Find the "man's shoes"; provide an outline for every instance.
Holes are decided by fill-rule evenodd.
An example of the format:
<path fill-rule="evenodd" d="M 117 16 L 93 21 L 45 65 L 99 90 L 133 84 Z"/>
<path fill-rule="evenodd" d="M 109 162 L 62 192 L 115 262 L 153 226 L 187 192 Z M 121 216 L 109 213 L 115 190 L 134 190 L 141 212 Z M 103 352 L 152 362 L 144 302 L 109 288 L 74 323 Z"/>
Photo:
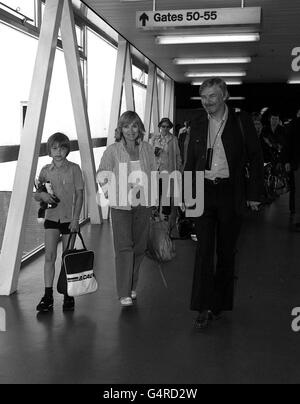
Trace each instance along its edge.
<path fill-rule="evenodd" d="M 292 230 L 296 232 L 300 232 L 300 223 L 298 222 L 294 223 L 292 226 Z"/>
<path fill-rule="evenodd" d="M 213 310 L 209 311 L 212 321 L 213 320 L 219 320 L 222 316 L 222 311 L 220 310 Z"/>
<path fill-rule="evenodd" d="M 132 290 L 131 293 L 131 298 L 132 300 L 136 300 L 137 299 L 137 295 L 136 291 Z"/>
<path fill-rule="evenodd" d="M 53 311 L 53 297 L 51 297 L 43 296 L 43 297 L 38 305 L 37 304 L 36 310 L 39 312 L 49 312 Z"/>
<path fill-rule="evenodd" d="M 205 310 L 201 312 L 200 311 L 194 323 L 195 328 L 198 329 L 204 329 L 208 327 L 212 319 L 212 314 L 209 310 Z"/>
<path fill-rule="evenodd" d="M 74 297 L 73 297 L 66 295 L 64 296 L 63 307 L 63 311 L 74 311 L 75 303 Z"/>

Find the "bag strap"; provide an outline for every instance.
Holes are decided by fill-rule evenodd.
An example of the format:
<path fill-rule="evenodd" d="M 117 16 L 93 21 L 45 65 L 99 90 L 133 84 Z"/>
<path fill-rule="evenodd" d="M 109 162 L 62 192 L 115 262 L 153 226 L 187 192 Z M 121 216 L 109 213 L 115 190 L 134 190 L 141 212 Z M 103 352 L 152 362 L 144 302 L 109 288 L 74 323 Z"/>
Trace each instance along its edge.
<path fill-rule="evenodd" d="M 87 248 L 86 247 L 81 233 L 80 230 L 77 232 L 71 232 L 69 236 L 67 246 L 65 251 L 67 251 L 69 249 L 71 240 L 73 236 L 74 234 L 75 236 L 74 241 L 74 245 L 76 240 L 76 235 L 78 235 L 82 243 L 84 249 L 87 250 Z"/>
<path fill-rule="evenodd" d="M 246 169 L 249 169 L 247 168 L 249 165 L 248 152 L 246 142 L 246 138 L 243 124 L 241 118 L 240 113 L 237 113 L 236 115 L 240 130 L 242 134 L 243 140 L 243 144 L 245 153 L 246 161 Z M 246 176 L 249 177 L 249 172 L 248 173 L 247 171 Z"/>
<path fill-rule="evenodd" d="M 244 129 L 242 122 L 241 117 L 239 113 L 236 114 L 239 126 L 242 134 L 244 146 L 246 152 L 247 152 L 246 143 L 246 139 Z"/>

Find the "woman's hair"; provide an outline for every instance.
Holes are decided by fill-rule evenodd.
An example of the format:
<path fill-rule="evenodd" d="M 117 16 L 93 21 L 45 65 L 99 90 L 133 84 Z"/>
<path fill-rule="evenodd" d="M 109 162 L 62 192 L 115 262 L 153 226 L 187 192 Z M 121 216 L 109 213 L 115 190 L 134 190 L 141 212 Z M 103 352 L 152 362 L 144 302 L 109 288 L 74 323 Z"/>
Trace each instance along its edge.
<path fill-rule="evenodd" d="M 174 128 L 173 127 L 173 123 L 172 123 L 169 118 L 165 117 L 166 118 L 162 118 L 159 123 L 158 125 L 159 129 L 164 123 L 167 123 L 170 129 Z"/>
<path fill-rule="evenodd" d="M 137 123 L 139 130 L 138 139 L 137 137 L 136 142 L 137 144 L 139 140 L 143 140 L 145 133 L 145 128 L 143 123 L 139 116 L 136 112 L 132 111 L 125 111 L 120 117 L 118 121 L 117 127 L 115 131 L 115 138 L 116 142 L 120 142 L 123 136 L 122 129 L 125 125 L 133 123 Z"/>
<path fill-rule="evenodd" d="M 229 96 L 229 95 L 226 83 L 225 82 L 222 78 L 218 77 L 211 77 L 213 78 L 206 79 L 201 85 L 199 91 L 200 96 L 205 88 L 212 87 L 215 85 L 219 87 L 221 89 L 224 99 L 225 97 L 225 101 L 228 100 Z"/>
<path fill-rule="evenodd" d="M 47 142 L 47 148 L 48 154 L 51 158 L 51 149 L 55 143 L 58 143 L 59 146 L 67 149 L 67 156 L 70 152 L 70 141 L 68 137 L 65 134 L 58 132 L 50 136 Z"/>

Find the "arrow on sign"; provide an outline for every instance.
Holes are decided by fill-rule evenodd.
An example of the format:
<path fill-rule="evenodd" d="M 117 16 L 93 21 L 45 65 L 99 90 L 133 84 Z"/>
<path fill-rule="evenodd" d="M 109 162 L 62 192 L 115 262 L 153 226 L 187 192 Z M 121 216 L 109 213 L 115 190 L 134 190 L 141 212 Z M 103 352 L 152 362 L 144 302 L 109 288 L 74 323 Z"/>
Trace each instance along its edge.
<path fill-rule="evenodd" d="M 139 20 L 142 21 L 142 26 L 145 27 L 146 25 L 146 21 L 149 21 L 149 18 L 147 14 L 145 13 L 144 13 L 140 16 Z"/>

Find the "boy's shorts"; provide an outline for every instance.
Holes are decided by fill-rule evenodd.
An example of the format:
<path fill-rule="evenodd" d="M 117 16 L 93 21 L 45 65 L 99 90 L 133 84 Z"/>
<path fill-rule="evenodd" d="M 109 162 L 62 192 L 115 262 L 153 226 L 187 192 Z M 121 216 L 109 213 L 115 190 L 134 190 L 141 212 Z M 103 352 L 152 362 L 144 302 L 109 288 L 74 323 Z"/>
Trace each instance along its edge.
<path fill-rule="evenodd" d="M 47 229 L 58 229 L 60 232 L 60 234 L 70 234 L 70 230 L 69 228 L 70 222 L 64 223 L 57 222 L 49 220 L 45 220 L 44 224 L 44 228 Z"/>

